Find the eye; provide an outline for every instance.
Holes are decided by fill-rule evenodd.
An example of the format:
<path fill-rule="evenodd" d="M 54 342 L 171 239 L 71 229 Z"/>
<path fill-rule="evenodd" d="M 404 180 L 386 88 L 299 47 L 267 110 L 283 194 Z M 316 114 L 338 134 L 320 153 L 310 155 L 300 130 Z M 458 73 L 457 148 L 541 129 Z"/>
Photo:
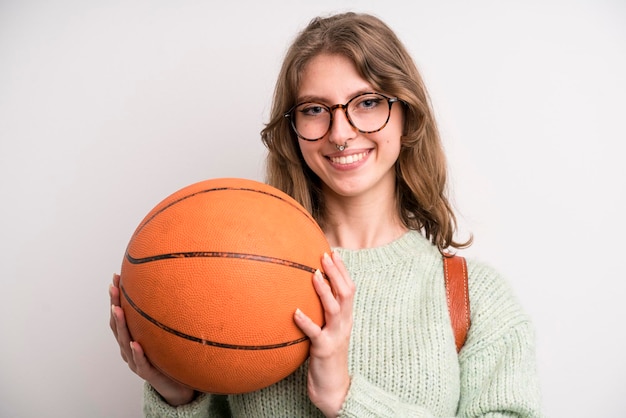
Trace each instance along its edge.
<path fill-rule="evenodd" d="M 379 106 L 384 99 L 377 95 L 364 95 L 366 96 L 359 97 L 354 105 L 355 109 L 360 111 L 365 110 L 369 110 L 374 109 Z"/>
<path fill-rule="evenodd" d="M 328 109 L 323 105 L 315 103 L 305 103 L 298 107 L 298 112 L 299 112 L 306 116 L 319 116 L 324 114 L 328 112 Z"/>

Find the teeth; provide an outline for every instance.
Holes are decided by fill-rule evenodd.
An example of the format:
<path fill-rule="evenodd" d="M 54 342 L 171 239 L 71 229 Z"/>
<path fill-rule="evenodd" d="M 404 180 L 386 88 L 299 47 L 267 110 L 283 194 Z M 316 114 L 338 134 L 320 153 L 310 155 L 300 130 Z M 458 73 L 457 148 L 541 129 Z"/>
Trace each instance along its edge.
<path fill-rule="evenodd" d="M 340 164 L 349 164 L 357 162 L 363 159 L 367 154 L 367 152 L 361 152 L 363 153 L 354 154 L 346 156 L 336 157 L 332 157 L 331 160 L 333 163 Z"/>

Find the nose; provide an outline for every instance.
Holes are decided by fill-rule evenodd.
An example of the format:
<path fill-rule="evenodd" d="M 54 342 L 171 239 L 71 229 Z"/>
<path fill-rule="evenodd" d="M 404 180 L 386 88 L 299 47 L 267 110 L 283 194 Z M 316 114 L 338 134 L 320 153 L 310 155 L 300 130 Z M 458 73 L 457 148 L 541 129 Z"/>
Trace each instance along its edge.
<path fill-rule="evenodd" d="M 330 143 L 343 144 L 348 140 L 353 138 L 356 132 L 356 129 L 350 122 L 345 111 L 345 108 L 340 105 L 336 105 L 331 110 L 332 116 L 332 122 L 329 134 L 329 139 Z"/>

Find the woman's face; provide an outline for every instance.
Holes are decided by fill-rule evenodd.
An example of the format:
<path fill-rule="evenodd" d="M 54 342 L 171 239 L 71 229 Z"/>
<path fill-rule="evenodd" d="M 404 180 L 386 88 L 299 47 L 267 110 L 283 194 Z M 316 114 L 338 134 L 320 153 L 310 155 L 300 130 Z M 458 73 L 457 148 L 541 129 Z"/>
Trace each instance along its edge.
<path fill-rule="evenodd" d="M 403 113 L 401 104 L 396 102 L 392 106 L 390 117 L 386 126 L 378 132 L 366 134 L 360 132 L 350 124 L 341 108 L 334 109 L 331 129 L 320 140 L 312 142 L 299 139 L 300 148 L 306 164 L 317 174 L 324 184 L 324 191 L 347 197 L 354 197 L 370 194 L 376 196 L 381 192 L 387 195 L 395 190 L 395 173 L 394 166 L 400 152 L 403 123 Z M 366 92 L 387 93 L 377 91 L 365 80 L 359 76 L 355 66 L 351 60 L 341 55 L 321 54 L 311 59 L 304 69 L 296 103 L 312 101 L 331 107 L 336 104 L 344 104 L 357 95 Z M 342 152 L 336 145 L 348 144 Z M 383 102 L 378 105 L 388 107 L 387 102 Z M 367 101 L 364 106 L 371 105 Z"/>

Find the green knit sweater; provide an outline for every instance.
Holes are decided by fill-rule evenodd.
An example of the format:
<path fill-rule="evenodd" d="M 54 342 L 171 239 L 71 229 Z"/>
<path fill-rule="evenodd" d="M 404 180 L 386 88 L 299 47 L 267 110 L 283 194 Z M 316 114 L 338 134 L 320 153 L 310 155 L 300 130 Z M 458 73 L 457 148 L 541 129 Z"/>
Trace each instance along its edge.
<path fill-rule="evenodd" d="M 339 417 L 540 417 L 540 396 L 535 364 L 534 339 L 531 325 L 503 278 L 491 268 L 474 260 L 468 260 L 469 286 L 472 325 L 464 348 L 457 354 L 447 306 L 441 255 L 433 245 L 417 232 L 411 231 L 386 246 L 359 250 L 338 249 L 356 285 L 354 320 L 349 357 L 349 369 L 353 380 Z M 289 377 L 263 390 L 243 395 L 221 396 L 201 395 L 192 403 L 175 408 L 167 405 L 149 385 L 145 385 L 144 412 L 147 417 L 212 417 L 229 416 L 228 408 L 234 417 L 314 417 L 323 416 L 308 399 L 306 391 L 306 363 Z"/>

